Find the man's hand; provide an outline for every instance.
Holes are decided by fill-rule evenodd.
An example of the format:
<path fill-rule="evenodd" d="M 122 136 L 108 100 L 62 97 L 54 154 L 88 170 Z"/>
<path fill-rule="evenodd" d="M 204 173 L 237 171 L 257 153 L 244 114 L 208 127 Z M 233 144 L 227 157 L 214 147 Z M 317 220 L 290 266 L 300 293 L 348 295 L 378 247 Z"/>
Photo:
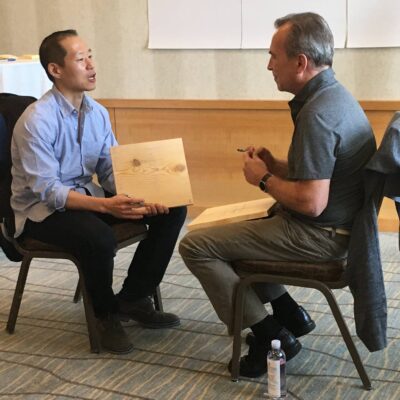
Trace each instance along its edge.
<path fill-rule="evenodd" d="M 253 185 L 258 186 L 261 179 L 267 172 L 269 172 L 264 161 L 256 154 L 253 149 L 253 151 L 249 151 L 243 154 L 243 159 L 244 163 L 243 170 L 244 175 L 247 182 Z"/>
<path fill-rule="evenodd" d="M 150 213 L 148 208 L 145 204 L 143 199 L 133 198 L 121 194 L 105 199 L 105 204 L 106 212 L 112 215 L 117 218 L 128 219 L 142 219 L 144 215 L 149 215 Z"/>
<path fill-rule="evenodd" d="M 164 214 L 168 214 L 169 212 L 169 208 L 163 205 L 155 203 L 145 203 L 145 207 L 146 207 L 148 211 L 148 215 L 155 216 L 155 215 Z"/>
<path fill-rule="evenodd" d="M 255 152 L 256 155 L 264 162 L 266 166 L 269 171 L 273 171 L 274 169 L 275 159 L 270 151 L 264 147 L 259 147 Z"/>
<path fill-rule="evenodd" d="M 66 203 L 66 208 L 78 210 L 87 210 L 97 212 L 110 214 L 117 218 L 126 219 L 141 219 L 145 216 L 152 216 L 162 214 L 169 214 L 169 208 L 160 204 L 145 203 L 144 199 L 138 198 L 133 198 L 122 194 L 111 197 L 104 198 L 88 196 L 70 189 Z"/>

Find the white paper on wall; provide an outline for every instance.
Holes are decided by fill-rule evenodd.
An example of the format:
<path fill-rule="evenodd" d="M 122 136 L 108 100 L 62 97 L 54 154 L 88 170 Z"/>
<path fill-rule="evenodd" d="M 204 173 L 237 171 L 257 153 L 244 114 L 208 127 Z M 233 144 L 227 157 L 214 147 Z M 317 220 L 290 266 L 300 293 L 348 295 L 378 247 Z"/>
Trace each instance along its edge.
<path fill-rule="evenodd" d="M 326 19 L 333 32 L 336 48 L 351 47 L 400 47 L 400 0 L 337 0 L 333 1 L 309 0 L 191 0 L 148 0 L 149 30 L 149 48 L 160 49 L 249 49 L 268 48 L 274 31 L 273 22 L 278 18 L 290 13 L 310 11 L 318 13 Z"/>
<path fill-rule="evenodd" d="M 348 47 L 396 47 L 400 46 L 400 0 L 348 0 Z"/>
<path fill-rule="evenodd" d="M 319 14 L 325 18 L 331 29 L 333 34 L 336 48 L 343 48 L 345 44 L 346 34 L 346 0 L 325 1 L 317 0 L 304 0 L 300 1 L 290 0 L 281 0 L 277 1 L 269 0 L 242 0 L 243 17 L 242 28 L 242 48 L 249 49 L 268 48 L 273 34 L 275 30 L 274 25 L 274 21 L 279 18 L 291 13 L 306 12 L 314 12 Z"/>
<path fill-rule="evenodd" d="M 240 48 L 241 36 L 241 0 L 148 0 L 149 30 L 149 48 L 154 49 L 226 49 Z"/>

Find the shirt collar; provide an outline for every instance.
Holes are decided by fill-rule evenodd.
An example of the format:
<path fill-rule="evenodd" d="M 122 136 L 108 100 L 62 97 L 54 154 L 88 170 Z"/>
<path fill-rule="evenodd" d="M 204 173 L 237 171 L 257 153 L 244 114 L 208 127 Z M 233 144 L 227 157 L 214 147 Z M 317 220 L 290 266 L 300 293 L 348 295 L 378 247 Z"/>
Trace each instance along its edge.
<path fill-rule="evenodd" d="M 56 87 L 54 84 L 51 91 L 57 103 L 60 108 L 62 115 L 65 116 L 71 114 L 77 113 L 80 111 L 75 109 L 75 108 L 63 95 Z M 80 112 L 86 113 L 92 111 L 94 107 L 90 103 L 89 97 L 84 93 Z"/>
<path fill-rule="evenodd" d="M 332 68 L 327 69 L 322 71 L 315 76 L 309 81 L 306 84 L 298 94 L 288 103 L 290 108 L 293 121 L 295 121 L 298 114 L 304 105 L 311 96 L 316 92 L 323 88 L 331 85 L 336 82 Z"/>

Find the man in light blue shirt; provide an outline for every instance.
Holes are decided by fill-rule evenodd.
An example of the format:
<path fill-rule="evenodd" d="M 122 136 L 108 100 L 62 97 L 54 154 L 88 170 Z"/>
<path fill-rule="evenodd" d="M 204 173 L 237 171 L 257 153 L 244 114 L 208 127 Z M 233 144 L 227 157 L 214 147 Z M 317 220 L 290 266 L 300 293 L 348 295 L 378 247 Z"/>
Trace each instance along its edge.
<path fill-rule="evenodd" d="M 91 50 L 73 29 L 53 33 L 44 39 L 40 48 L 40 61 L 55 86 L 42 97 L 26 109 L 15 126 L 11 150 L 13 179 L 11 204 L 15 214 L 16 236 L 24 234 L 42 241 L 65 247 L 80 260 L 88 292 L 92 300 L 103 348 L 114 353 L 128 353 L 133 347 L 118 318 L 134 319 L 146 327 L 159 328 L 175 326 L 180 323 L 177 315 L 156 311 L 149 297 L 162 280 L 186 215 L 186 207 L 168 208 L 160 204 L 146 204 L 145 199 L 116 195 L 109 148 L 117 145 L 106 109 L 84 93 L 96 87 L 96 73 Z M 139 243 L 120 293 L 114 295 L 112 288 L 113 259 L 116 249 L 116 241 L 110 225 L 122 220 L 143 221 L 149 226 L 148 238 Z M 92 181 L 93 174 L 97 175 L 100 186 Z"/>

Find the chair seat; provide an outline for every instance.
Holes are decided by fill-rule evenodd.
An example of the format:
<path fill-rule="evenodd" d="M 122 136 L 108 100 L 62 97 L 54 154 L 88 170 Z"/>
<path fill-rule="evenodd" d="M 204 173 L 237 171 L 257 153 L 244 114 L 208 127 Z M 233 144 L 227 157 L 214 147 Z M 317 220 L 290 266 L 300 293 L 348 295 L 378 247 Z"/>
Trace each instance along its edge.
<path fill-rule="evenodd" d="M 237 260 L 232 263 L 235 269 L 248 273 L 252 273 L 269 274 L 273 275 L 297 278 L 318 280 L 324 282 L 334 282 L 341 281 L 343 273 L 347 264 L 347 260 L 340 260 L 327 262 L 313 263 L 304 262 L 285 261 L 252 260 L 251 260 Z"/>
<path fill-rule="evenodd" d="M 118 243 L 123 243 L 130 240 L 134 237 L 136 242 L 138 235 L 145 235 L 147 231 L 147 227 L 144 223 L 138 222 L 133 222 L 135 223 L 129 221 L 125 222 L 119 223 L 112 225 L 112 228 L 116 237 Z M 21 248 L 26 251 L 68 253 L 68 250 L 62 247 L 50 244 L 34 239 L 27 237 L 22 236 L 22 238 L 18 239 L 18 243 Z"/>

